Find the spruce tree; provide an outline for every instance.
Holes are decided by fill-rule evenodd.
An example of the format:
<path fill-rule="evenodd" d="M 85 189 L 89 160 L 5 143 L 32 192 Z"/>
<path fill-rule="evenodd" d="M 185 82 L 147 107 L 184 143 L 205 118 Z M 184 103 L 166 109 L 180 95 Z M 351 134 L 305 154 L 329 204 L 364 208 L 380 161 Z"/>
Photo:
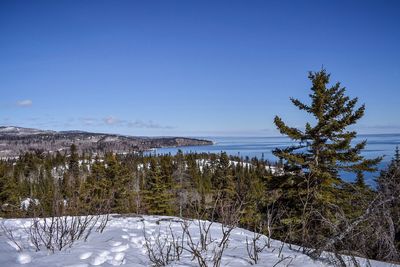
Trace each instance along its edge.
<path fill-rule="evenodd" d="M 233 200 L 235 196 L 235 185 L 234 178 L 232 174 L 232 170 L 230 164 L 231 164 L 228 156 L 225 152 L 221 152 L 217 161 L 213 179 L 213 185 L 215 189 L 221 193 L 222 193 L 222 198 L 229 200 Z"/>
<path fill-rule="evenodd" d="M 297 99 L 291 98 L 292 103 L 300 110 L 304 111 L 313 116 L 316 124 L 306 123 L 304 130 L 299 129 L 287 126 L 280 117 L 276 116 L 274 122 L 281 134 L 287 135 L 291 139 L 298 143 L 298 144 L 282 149 L 277 148 L 273 151 L 274 155 L 292 165 L 311 177 L 314 185 L 331 185 L 339 181 L 339 170 L 354 172 L 367 171 L 376 171 L 376 164 L 380 162 L 381 158 L 370 159 L 366 159 L 359 153 L 365 148 L 366 140 L 352 146 L 352 141 L 356 136 L 356 132 L 346 129 L 350 126 L 355 124 L 364 115 L 365 105 L 355 108 L 359 99 L 355 98 L 352 99 L 345 95 L 346 88 L 342 87 L 339 82 L 329 87 L 330 76 L 324 68 L 318 72 L 310 72 L 308 77 L 312 84 L 310 97 L 311 99 L 311 104 L 306 104 Z"/>
<path fill-rule="evenodd" d="M 395 155 L 393 161 L 393 162 L 398 168 L 400 165 L 400 153 L 399 148 L 400 147 L 396 146 Z"/>
<path fill-rule="evenodd" d="M 73 144 L 70 147 L 70 154 L 68 164 L 68 172 L 64 174 L 63 183 L 63 190 L 62 190 L 65 197 L 69 198 L 74 197 L 78 197 L 80 188 L 80 178 L 79 157 L 76 146 L 77 145 Z"/>
<path fill-rule="evenodd" d="M 352 141 L 356 136 L 356 132 L 347 129 L 364 116 L 365 106 L 356 107 L 358 99 L 345 96 L 346 89 L 338 82 L 330 86 L 330 76 L 324 68 L 318 72 L 310 72 L 308 77 L 312 84 L 310 98 L 312 103 L 306 104 L 297 99 L 291 98 L 292 103 L 300 110 L 312 115 L 312 122 L 306 123 L 304 129 L 300 129 L 286 125 L 280 117 L 276 116 L 274 122 L 280 132 L 293 140 L 296 144 L 286 148 L 278 148 L 273 151 L 274 155 L 284 162 L 288 171 L 282 176 L 275 177 L 270 184 L 270 193 L 276 193 L 281 195 L 278 204 L 288 209 L 285 216 L 281 221 L 290 233 L 292 241 L 312 246 L 320 241 L 322 236 L 331 236 L 331 225 L 326 222 L 335 220 L 336 207 L 338 207 L 338 195 L 340 188 L 344 183 L 340 176 L 340 171 L 352 172 L 361 174 L 365 171 L 374 171 L 382 158 L 366 159 L 360 154 L 366 145 L 366 140 L 353 145 Z"/>
<path fill-rule="evenodd" d="M 362 172 L 363 171 L 358 171 L 356 174 L 356 179 L 354 184 L 359 188 L 365 188 L 367 185 L 366 186 L 364 176 Z"/>
<path fill-rule="evenodd" d="M 171 215 L 174 213 L 172 205 L 172 194 L 168 190 L 168 186 L 163 181 L 160 167 L 157 161 L 153 158 L 151 158 L 150 163 L 149 170 L 146 179 L 147 179 L 146 183 L 147 185 L 145 199 L 147 203 L 148 211 L 149 214 L 162 215 Z"/>
<path fill-rule="evenodd" d="M 119 167 L 117 178 L 114 183 L 114 196 L 115 208 L 115 212 L 122 213 L 126 213 L 132 211 L 131 202 L 132 204 L 132 172 L 125 164 L 121 164 L 120 169 Z"/>
<path fill-rule="evenodd" d="M 79 177 L 79 156 L 77 150 L 77 148 L 75 144 L 72 144 L 70 147 L 70 157 L 69 161 L 68 166 L 69 171 L 73 177 L 73 178 L 78 179 Z"/>
<path fill-rule="evenodd" d="M 20 196 L 20 191 L 18 187 L 18 180 L 14 178 L 14 176 L 10 174 L 9 166 L 7 166 L 6 162 L 2 161 L 0 163 L 0 204 L 15 205 L 13 206 L 19 205 L 18 200 Z"/>

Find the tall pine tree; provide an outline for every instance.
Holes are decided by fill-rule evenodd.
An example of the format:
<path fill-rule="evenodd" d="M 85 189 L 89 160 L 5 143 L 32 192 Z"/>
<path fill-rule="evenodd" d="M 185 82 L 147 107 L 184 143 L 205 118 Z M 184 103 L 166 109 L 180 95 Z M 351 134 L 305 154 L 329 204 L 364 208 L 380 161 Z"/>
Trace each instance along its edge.
<path fill-rule="evenodd" d="M 339 174 L 340 170 L 353 172 L 368 171 L 374 171 L 381 158 L 370 159 L 366 159 L 359 153 L 365 148 L 366 140 L 354 145 L 350 142 L 356 137 L 356 132 L 347 130 L 348 127 L 355 124 L 359 119 L 363 117 L 365 109 L 364 104 L 356 109 L 357 98 L 352 99 L 345 95 L 345 88 L 338 82 L 332 86 L 328 87 L 330 76 L 324 68 L 318 72 L 310 72 L 308 77 L 312 83 L 310 98 L 311 98 L 311 104 L 305 104 L 297 99 L 291 98 L 292 103 L 298 108 L 312 115 L 315 121 L 314 126 L 307 122 L 303 130 L 287 126 L 280 117 L 276 116 L 274 121 L 280 133 L 286 135 L 290 138 L 299 143 L 284 149 L 276 149 L 273 151 L 274 155 L 299 169 L 308 175 L 312 176 L 314 185 L 332 185 L 340 179 Z"/>
<path fill-rule="evenodd" d="M 174 213 L 172 205 L 172 199 L 173 195 L 169 192 L 167 184 L 163 181 L 162 176 L 161 169 L 158 162 L 153 158 L 151 158 L 148 172 L 146 177 L 147 181 L 146 182 L 147 186 L 145 195 L 145 199 L 147 203 L 148 209 L 148 214 L 165 215 L 171 215 Z"/>
<path fill-rule="evenodd" d="M 334 221 L 338 199 L 337 198 L 339 187 L 343 182 L 340 177 L 340 171 L 354 172 L 360 174 L 364 171 L 374 171 L 381 158 L 365 159 L 360 153 L 365 148 L 366 140 L 353 145 L 352 141 L 356 136 L 356 132 L 348 130 L 349 126 L 354 125 L 364 114 L 365 106 L 356 107 L 358 100 L 357 98 L 352 99 L 344 94 L 346 90 L 339 82 L 330 86 L 330 75 L 323 69 L 318 72 L 310 72 L 308 77 L 312 84 L 310 98 L 312 103 L 306 104 L 297 99 L 291 98 L 292 103 L 300 110 L 304 111 L 312 116 L 312 122 L 306 123 L 304 129 L 300 129 L 286 125 L 280 117 L 276 116 L 274 122 L 280 132 L 293 140 L 296 144 L 286 148 L 278 148 L 273 151 L 274 155 L 284 162 L 289 171 L 282 177 L 276 177 L 271 185 L 271 191 L 276 190 L 282 195 L 279 204 L 288 208 L 286 217 L 281 222 L 294 231 L 292 241 L 311 246 L 320 240 L 321 234 L 329 237 L 331 229 L 330 224 L 325 222 Z"/>

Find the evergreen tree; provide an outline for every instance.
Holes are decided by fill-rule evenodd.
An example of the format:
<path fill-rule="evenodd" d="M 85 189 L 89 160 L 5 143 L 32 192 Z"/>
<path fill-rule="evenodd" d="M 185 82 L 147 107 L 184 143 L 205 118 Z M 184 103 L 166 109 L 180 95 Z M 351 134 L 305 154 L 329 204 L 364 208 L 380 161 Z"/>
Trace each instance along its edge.
<path fill-rule="evenodd" d="M 365 188 L 366 186 L 364 176 L 362 172 L 363 171 L 357 171 L 356 176 L 355 185 L 360 188 Z"/>
<path fill-rule="evenodd" d="M 70 147 L 70 157 L 68 166 L 69 171 L 71 174 L 73 178 L 78 179 L 79 177 L 79 156 L 77 152 L 77 148 L 75 144 L 72 144 Z"/>
<path fill-rule="evenodd" d="M 175 193 L 175 197 L 177 201 L 177 203 L 176 203 L 179 207 L 179 217 L 183 217 L 183 210 L 185 205 L 187 201 L 187 197 L 189 189 L 190 189 L 190 185 L 188 181 L 189 176 L 185 171 L 185 164 L 183 152 L 179 149 L 175 157 L 175 161 L 173 174 L 172 175 L 174 179 L 175 186 L 174 187 Z M 185 195 L 186 197 L 186 202 L 185 199 Z"/>
<path fill-rule="evenodd" d="M 130 212 L 133 210 L 132 206 L 133 194 L 132 177 L 133 175 L 129 169 L 125 164 L 121 164 L 118 170 L 117 178 L 115 179 L 114 186 L 114 192 L 115 212 L 121 213 L 125 213 Z"/>
<path fill-rule="evenodd" d="M 79 156 L 77 152 L 77 148 L 75 144 L 70 145 L 70 153 L 68 163 L 68 172 L 64 173 L 63 177 L 62 186 L 61 192 L 65 198 L 78 197 L 80 188 L 80 177 L 79 160 Z"/>
<path fill-rule="evenodd" d="M 393 162 L 398 168 L 400 165 L 400 153 L 399 148 L 400 147 L 396 146 L 395 155 L 393 161 Z"/>
<path fill-rule="evenodd" d="M 18 187 L 18 182 L 14 177 L 16 176 L 14 176 L 9 173 L 9 169 L 6 163 L 6 162 L 1 161 L 0 164 L 0 205 L 7 204 L 6 206 L 9 205 L 15 206 L 19 205 L 18 201 L 20 196 L 20 190 Z"/>
<path fill-rule="evenodd" d="M 222 193 L 222 197 L 223 199 L 232 200 L 235 196 L 235 187 L 234 178 L 232 174 L 232 170 L 230 166 L 230 161 L 228 156 L 225 152 L 221 152 L 221 153 L 217 161 L 216 167 L 213 179 L 213 185 L 216 190 L 221 192 Z"/>
<path fill-rule="evenodd" d="M 323 221 L 335 221 L 335 212 L 334 208 L 337 204 L 337 191 L 343 182 L 340 178 L 339 171 L 351 172 L 374 171 L 381 158 L 365 159 L 360 153 L 366 144 L 366 140 L 352 146 L 352 141 L 356 136 L 356 131 L 348 131 L 348 127 L 355 124 L 364 114 L 365 106 L 356 107 L 358 100 L 357 98 L 352 99 L 344 94 L 346 90 L 339 82 L 329 87 L 330 75 L 323 69 L 318 72 L 310 72 L 308 77 L 312 84 L 310 97 L 312 103 L 306 104 L 297 99 L 291 98 L 292 103 L 300 110 L 304 111 L 313 116 L 313 123 L 306 123 L 304 130 L 286 125 L 280 117 L 276 116 L 274 121 L 279 131 L 297 143 L 284 149 L 277 148 L 272 153 L 280 159 L 284 161 L 288 170 L 284 176 L 274 178 L 271 184 L 271 190 L 277 189 L 281 191 L 280 205 L 290 209 L 286 214 L 286 218 L 282 219 L 282 223 L 291 229 L 295 228 L 295 242 L 311 245 L 321 240 L 321 235 L 330 236 L 331 225 L 322 223 Z"/>
<path fill-rule="evenodd" d="M 153 158 L 151 158 L 150 165 L 150 169 L 146 178 L 147 179 L 146 184 L 147 184 L 145 200 L 146 200 L 149 214 L 164 215 L 173 215 L 172 200 L 172 194 L 168 190 L 168 186 L 163 181 L 161 171 L 157 161 Z"/>
<path fill-rule="evenodd" d="M 376 164 L 380 162 L 381 158 L 377 158 L 369 160 L 364 158 L 360 153 L 365 147 L 367 141 L 363 141 L 353 146 L 351 142 L 356 136 L 356 132 L 347 130 L 348 127 L 355 124 L 364 114 L 365 106 L 356 108 L 357 98 L 351 99 L 345 95 L 345 88 L 338 82 L 332 86 L 328 87 L 330 75 L 323 69 L 318 72 L 310 72 L 308 77 L 312 83 L 310 98 L 312 103 L 309 105 L 303 103 L 297 99 L 291 98 L 292 103 L 298 108 L 305 111 L 313 116 L 316 123 L 313 127 L 311 123 L 307 123 L 304 130 L 299 129 L 287 126 L 280 117 L 276 116 L 274 121 L 279 131 L 293 140 L 298 142 L 299 144 L 283 149 L 276 149 L 273 151 L 274 155 L 297 167 L 311 176 L 314 185 L 331 185 L 338 182 L 340 170 L 356 172 L 359 171 L 376 171 Z"/>

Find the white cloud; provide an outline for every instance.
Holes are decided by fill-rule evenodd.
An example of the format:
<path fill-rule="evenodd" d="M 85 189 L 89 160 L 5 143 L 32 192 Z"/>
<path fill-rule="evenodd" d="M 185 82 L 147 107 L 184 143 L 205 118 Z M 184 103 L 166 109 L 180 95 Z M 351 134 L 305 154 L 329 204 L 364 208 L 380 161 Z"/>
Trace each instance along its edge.
<path fill-rule="evenodd" d="M 112 116 L 108 116 L 102 120 L 104 124 L 109 125 L 116 125 L 124 127 L 137 128 L 158 129 L 172 129 L 175 127 L 161 125 L 158 123 L 154 122 L 151 120 L 146 121 L 140 120 L 135 120 L 133 121 L 120 119 L 116 117 Z"/>
<path fill-rule="evenodd" d="M 111 116 L 107 117 L 102 120 L 108 125 L 112 125 L 119 124 L 121 122 L 118 118 Z"/>
<path fill-rule="evenodd" d="M 152 121 L 151 120 L 146 122 L 146 121 L 137 120 L 135 121 L 131 121 L 127 123 L 128 128 L 129 127 L 136 128 L 142 128 L 159 129 L 172 129 L 175 127 L 169 126 L 164 126 L 159 124 Z"/>
<path fill-rule="evenodd" d="M 16 102 L 17 106 L 24 107 L 28 107 L 32 106 L 32 100 L 28 99 L 24 99 L 26 100 L 20 100 Z"/>

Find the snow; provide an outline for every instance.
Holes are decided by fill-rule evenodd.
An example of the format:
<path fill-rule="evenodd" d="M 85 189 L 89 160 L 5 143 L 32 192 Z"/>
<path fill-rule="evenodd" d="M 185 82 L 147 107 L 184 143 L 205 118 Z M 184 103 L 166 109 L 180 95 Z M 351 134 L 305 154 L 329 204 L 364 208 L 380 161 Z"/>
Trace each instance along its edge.
<path fill-rule="evenodd" d="M 108 142 L 114 142 L 119 141 L 119 137 L 115 136 L 116 137 L 110 136 L 106 136 L 108 137 L 105 137 L 103 141 Z"/>
<path fill-rule="evenodd" d="M 33 199 L 28 197 L 28 198 L 23 199 L 20 204 L 20 209 L 25 211 L 29 209 L 29 207 L 31 204 L 35 205 L 39 205 L 40 203 L 38 199 Z"/>
<path fill-rule="evenodd" d="M 207 167 L 211 167 L 211 161 L 207 159 L 198 159 L 197 158 L 196 163 L 199 167 L 200 171 L 202 172 L 204 167 L 207 166 Z M 236 167 L 239 163 L 239 166 L 242 166 L 246 168 L 252 168 L 256 167 L 252 164 L 247 162 L 241 162 L 230 160 L 229 161 L 229 166 L 231 166 Z M 281 172 L 281 171 L 278 167 L 272 166 L 265 166 L 265 169 L 273 174 L 280 174 Z"/>
<path fill-rule="evenodd" d="M 150 163 L 147 163 L 145 166 L 143 163 L 139 163 L 137 166 L 137 170 L 139 171 L 145 169 L 147 170 L 150 169 Z"/>
<path fill-rule="evenodd" d="M 0 132 L 6 132 L 15 131 L 16 129 L 16 127 L 11 126 L 8 126 L 4 127 L 0 127 Z"/>
<path fill-rule="evenodd" d="M 0 132 L 1 134 L 12 135 L 17 135 L 21 136 L 23 135 L 40 134 L 49 133 L 54 133 L 54 131 L 42 130 L 35 129 L 29 128 L 18 127 L 10 126 L 0 126 Z"/>
<path fill-rule="evenodd" d="M 171 231 L 179 238 L 182 231 L 180 218 L 160 216 L 133 216 L 113 215 L 103 233 L 93 232 L 86 242 L 78 240 L 73 246 L 57 252 L 40 251 L 36 252 L 34 246 L 29 242 L 26 229 L 31 225 L 31 219 L 0 219 L 0 224 L 12 230 L 14 236 L 19 246 L 7 239 L 4 232 L 0 229 L 0 265 L 9 267 L 18 266 L 49 267 L 47 266 L 61 267 L 120 266 L 139 267 L 152 265 L 147 256 L 145 235 L 150 242 L 155 242 L 158 236 L 165 238 L 171 237 Z M 330 265 L 325 261 L 315 261 L 296 250 L 296 246 L 289 247 L 289 245 L 276 240 L 272 240 L 271 247 L 264 250 L 260 255 L 260 261 L 256 266 L 276 266 L 306 266 L 313 267 Z M 250 266 L 249 258 L 246 251 L 246 238 L 250 239 L 254 236 L 252 232 L 236 227 L 231 233 L 229 244 L 223 255 L 221 266 L 230 266 L 235 267 Z M 198 265 L 196 260 L 192 261 L 192 256 L 184 251 L 180 260 L 169 265 L 172 266 L 189 266 L 194 267 Z M 220 224 L 214 223 L 211 227 L 211 239 L 217 242 L 222 238 Z M 194 240 L 199 240 L 198 220 L 190 221 L 189 230 Z M 377 267 L 392 266 L 396 265 L 375 261 L 371 261 L 371 265 Z M 366 266 L 366 260 L 360 259 L 360 266 Z M 212 249 L 206 252 L 207 256 L 212 256 Z"/>
<path fill-rule="evenodd" d="M 22 264 L 26 264 L 31 262 L 31 260 L 32 260 L 30 255 L 26 253 L 20 253 L 18 256 L 18 263 Z"/>
<path fill-rule="evenodd" d="M 91 252 L 86 252 L 82 254 L 78 257 L 82 260 L 85 260 L 92 256 L 94 254 Z"/>

